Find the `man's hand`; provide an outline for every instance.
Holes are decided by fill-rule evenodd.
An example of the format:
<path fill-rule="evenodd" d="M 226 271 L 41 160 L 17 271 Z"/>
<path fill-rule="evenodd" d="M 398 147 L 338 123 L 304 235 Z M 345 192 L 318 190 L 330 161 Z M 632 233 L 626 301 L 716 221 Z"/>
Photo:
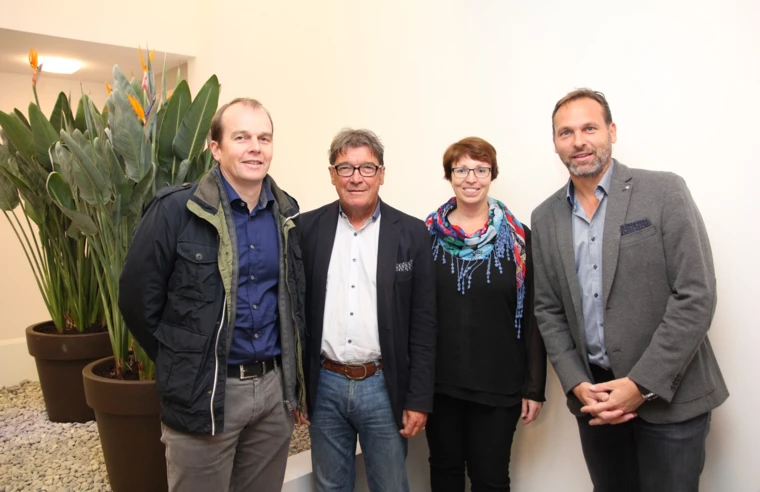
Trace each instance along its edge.
<path fill-rule="evenodd" d="M 607 401 L 610 395 L 605 392 L 594 392 L 589 389 L 593 386 L 588 382 L 582 382 L 574 387 L 572 390 L 575 395 L 581 402 L 585 406 Z"/>
<path fill-rule="evenodd" d="M 294 410 L 293 414 L 294 420 L 296 425 L 303 425 L 310 426 L 310 422 L 308 419 L 308 415 L 307 410 L 303 410 L 305 411 L 303 413 L 298 411 L 299 410 Z"/>
<path fill-rule="evenodd" d="M 629 421 L 637 416 L 635 410 L 645 401 L 635 383 L 627 377 L 589 386 L 587 390 L 596 395 L 608 394 L 606 400 L 597 399 L 598 402 L 588 403 L 580 410 L 596 417 L 590 421 L 590 425 L 618 424 Z"/>
<path fill-rule="evenodd" d="M 408 438 L 414 437 L 416 435 L 425 428 L 428 413 L 424 412 L 420 412 L 412 410 L 404 409 L 402 419 L 403 428 L 399 432 L 403 437 Z"/>
<path fill-rule="evenodd" d="M 522 400 L 522 410 L 521 417 L 523 420 L 523 424 L 526 425 L 530 423 L 535 420 L 538 416 L 544 403 L 524 398 Z"/>

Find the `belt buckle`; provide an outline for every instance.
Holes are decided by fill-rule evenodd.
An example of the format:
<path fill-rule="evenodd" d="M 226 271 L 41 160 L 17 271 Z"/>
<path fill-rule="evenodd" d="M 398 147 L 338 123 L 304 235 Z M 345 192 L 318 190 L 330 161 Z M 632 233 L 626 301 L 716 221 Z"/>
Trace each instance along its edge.
<path fill-rule="evenodd" d="M 245 367 L 244 363 L 239 365 L 240 375 L 240 380 L 243 380 L 254 379 L 260 376 L 254 375 L 246 376 L 245 373 Z M 261 362 L 262 370 L 262 376 L 266 371 L 266 369 L 265 362 Z"/>
<path fill-rule="evenodd" d="M 346 364 L 344 367 L 344 374 L 348 379 L 353 380 L 365 380 L 368 376 L 368 370 L 367 365 L 363 364 Z M 352 367 L 360 367 L 364 369 L 364 374 L 360 377 L 351 377 L 348 373 L 348 369 Z"/>

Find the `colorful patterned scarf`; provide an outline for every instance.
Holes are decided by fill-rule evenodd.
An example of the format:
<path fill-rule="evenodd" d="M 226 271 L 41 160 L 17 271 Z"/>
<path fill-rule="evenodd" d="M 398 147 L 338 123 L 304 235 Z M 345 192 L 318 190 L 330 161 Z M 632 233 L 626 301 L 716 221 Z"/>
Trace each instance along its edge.
<path fill-rule="evenodd" d="M 503 203 L 488 196 L 489 212 L 488 221 L 480 230 L 468 235 L 460 227 L 450 224 L 447 215 L 457 207 L 456 197 L 452 197 L 449 201 L 427 217 L 426 222 L 430 235 L 436 237 L 432 248 L 435 261 L 441 256 L 442 263 L 446 265 L 446 252 L 451 258 L 451 274 L 457 274 L 457 290 L 464 295 L 466 290 L 470 288 L 473 272 L 482 265 L 486 264 L 486 277 L 489 284 L 492 264 L 497 266 L 499 273 L 503 273 L 501 260 L 514 261 L 516 266 L 517 306 L 515 317 L 515 328 L 520 339 L 525 294 L 526 262 L 526 247 L 525 232 L 522 225 Z"/>

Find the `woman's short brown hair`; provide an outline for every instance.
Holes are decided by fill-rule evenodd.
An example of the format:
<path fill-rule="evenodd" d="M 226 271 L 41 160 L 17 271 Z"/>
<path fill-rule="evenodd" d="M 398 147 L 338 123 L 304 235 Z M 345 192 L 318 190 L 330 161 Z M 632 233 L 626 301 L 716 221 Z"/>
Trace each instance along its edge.
<path fill-rule="evenodd" d="M 452 169 L 455 164 L 461 159 L 465 157 L 469 157 L 474 160 L 483 162 L 491 165 L 491 178 L 496 179 L 498 175 L 498 168 L 495 148 L 485 140 L 478 137 L 467 137 L 449 146 L 444 154 L 443 159 L 444 176 L 446 180 L 451 181 Z"/>

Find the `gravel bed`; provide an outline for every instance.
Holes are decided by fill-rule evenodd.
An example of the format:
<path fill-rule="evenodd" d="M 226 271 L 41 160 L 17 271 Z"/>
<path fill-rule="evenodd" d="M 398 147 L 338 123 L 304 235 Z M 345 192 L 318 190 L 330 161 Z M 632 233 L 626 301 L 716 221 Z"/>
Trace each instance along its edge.
<path fill-rule="evenodd" d="M 24 381 L 18 386 L 0 388 L 0 492 L 41 491 L 53 492 L 110 491 L 96 423 L 92 421 L 85 423 L 54 423 L 48 422 L 39 382 Z M 296 454 L 310 448 L 308 429 L 304 426 L 295 428 L 288 455 Z"/>

